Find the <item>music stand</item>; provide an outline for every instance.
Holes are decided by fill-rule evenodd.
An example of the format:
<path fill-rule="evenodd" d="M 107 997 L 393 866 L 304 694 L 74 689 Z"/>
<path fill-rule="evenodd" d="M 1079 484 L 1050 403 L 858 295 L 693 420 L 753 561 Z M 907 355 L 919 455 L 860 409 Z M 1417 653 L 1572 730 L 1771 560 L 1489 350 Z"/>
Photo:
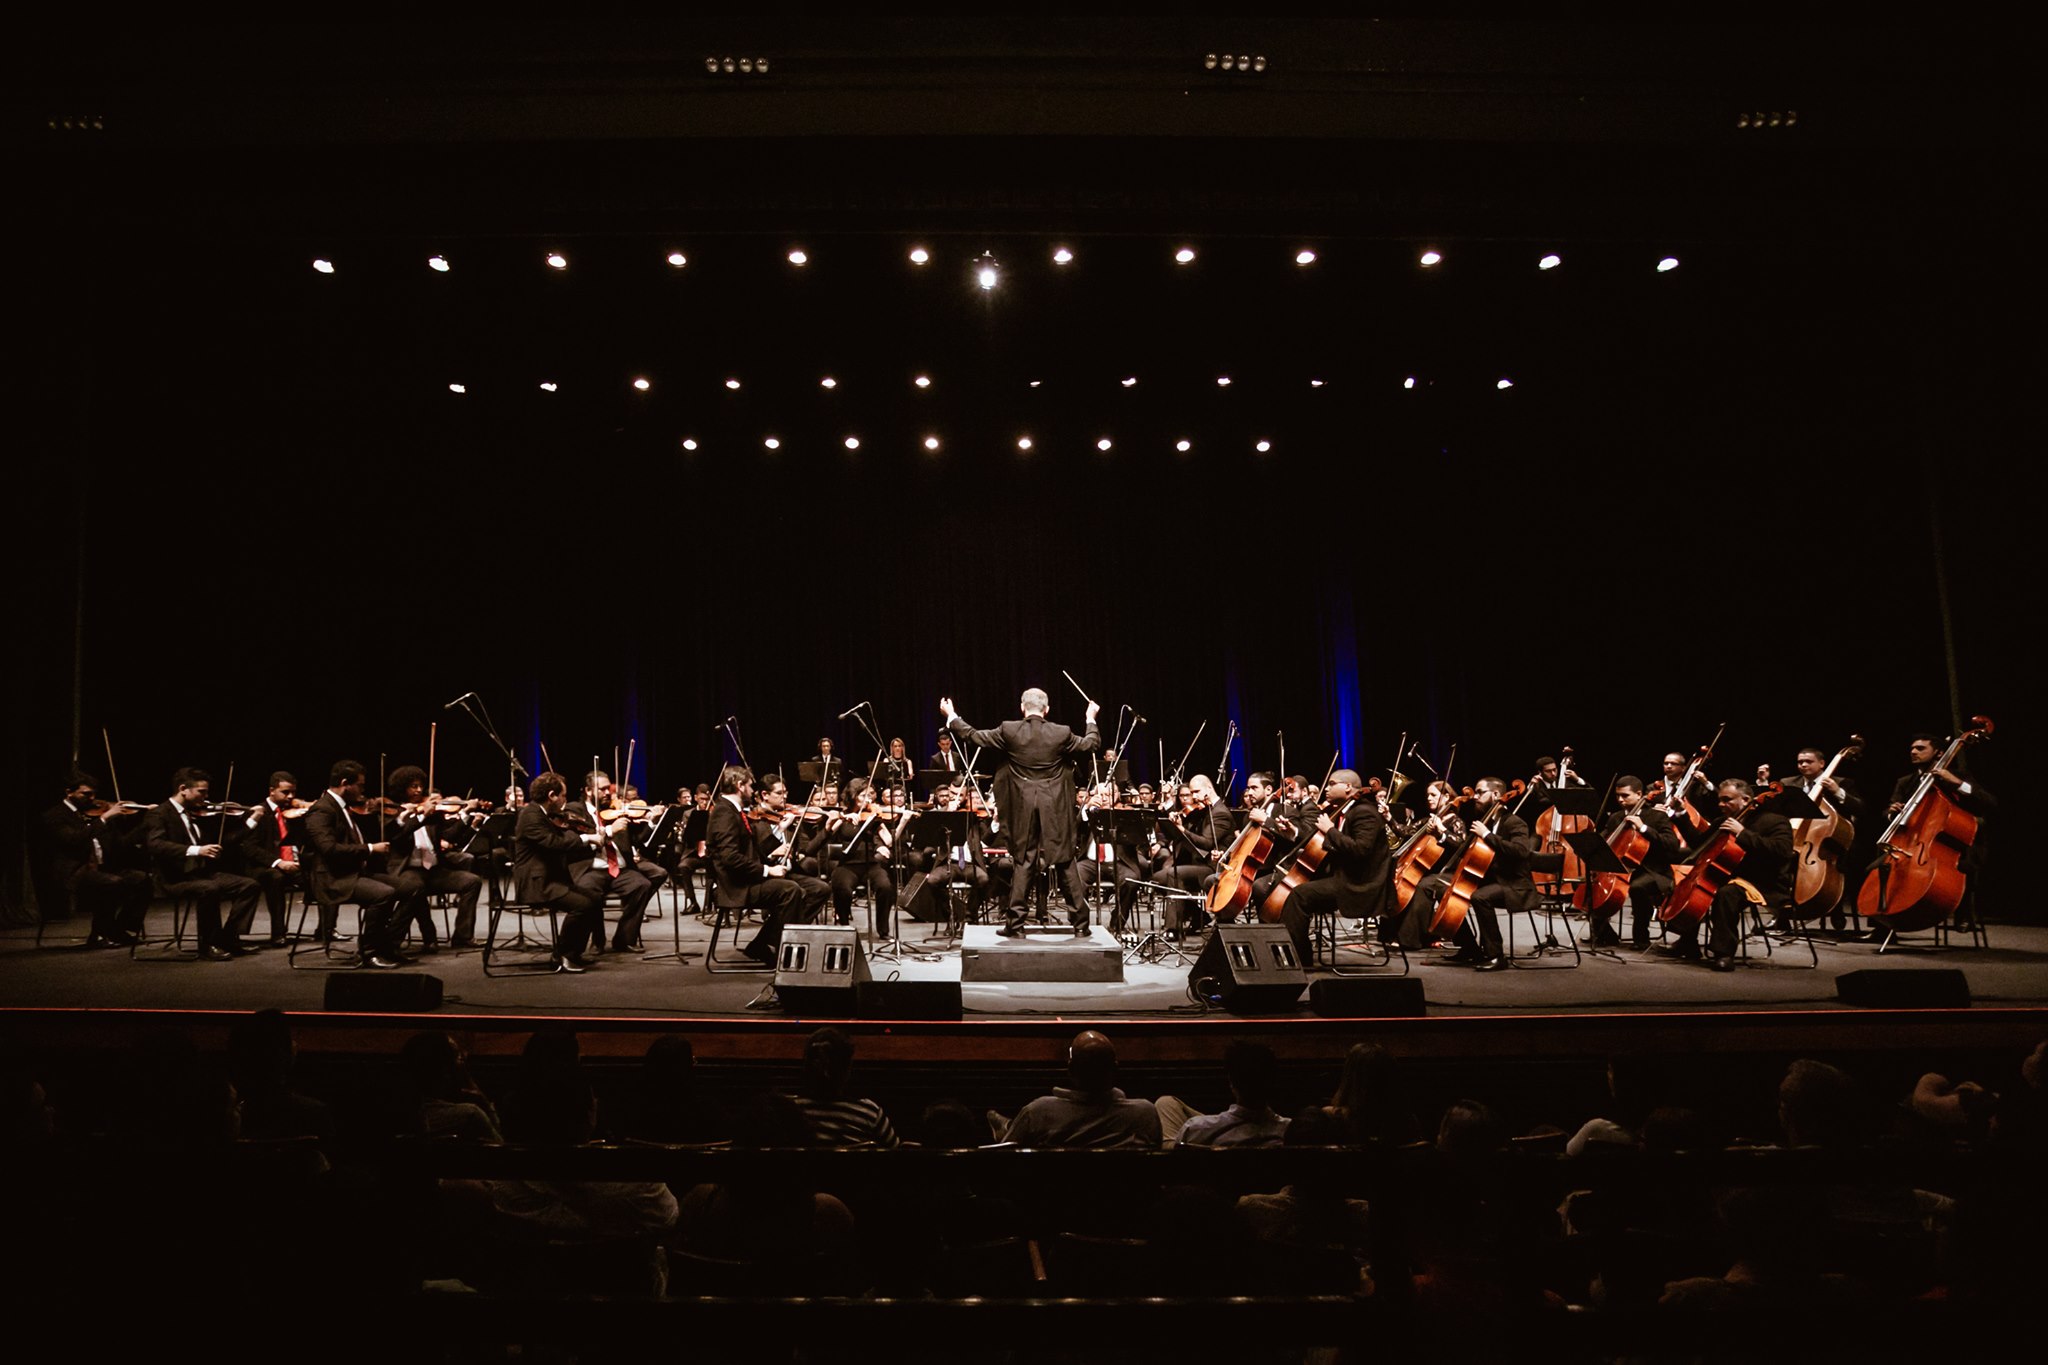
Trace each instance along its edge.
<path fill-rule="evenodd" d="M 699 829 L 699 838 L 706 821 L 707 812 L 697 811 L 693 805 L 667 805 L 644 844 L 649 859 L 655 858 L 672 843 L 679 843 L 693 820 Z M 681 902 L 675 882 L 671 879 L 671 901 L 673 950 L 669 953 L 644 955 L 642 961 L 661 961 L 688 962 L 694 955 L 683 951 L 680 940 Z M 694 885 L 689 890 L 694 901 Z"/>
<path fill-rule="evenodd" d="M 1612 849 L 1605 836 L 1594 830 L 1561 835 L 1564 841 L 1580 858 L 1586 871 L 1588 883 L 1594 874 L 1628 875 L 1629 871 Z M 1619 954 L 1613 949 L 1594 945 L 1592 955 L 1605 956 L 1619 960 Z M 1636 913 L 1631 903 L 1630 914 Z"/>
<path fill-rule="evenodd" d="M 491 852 L 488 856 L 489 882 L 489 904 L 494 916 L 500 916 L 507 907 L 507 898 L 502 887 L 499 848 L 514 849 L 517 811 L 509 809 L 489 813 L 476 832 L 489 840 Z M 515 935 L 502 946 L 509 948 L 540 947 L 538 939 L 529 939 L 525 932 L 525 914 L 523 910 L 517 912 Z M 509 860 L 502 870 L 509 870 Z M 545 945 L 552 951 L 552 943 Z"/>
<path fill-rule="evenodd" d="M 964 850 L 968 843 L 973 820 L 973 813 L 965 810 L 920 812 L 911 822 L 898 844 L 914 848 L 941 847 L 947 850 L 947 865 L 955 870 L 964 865 L 953 856 L 954 850 Z M 964 921 L 954 915 L 951 889 L 954 883 L 948 879 L 948 911 L 940 939 L 957 942 L 962 935 Z M 927 934 L 922 942 L 933 942 L 933 935 Z M 892 931 L 899 926 L 892 913 Z M 900 912 L 902 899 L 899 895 L 896 911 Z"/>
<path fill-rule="evenodd" d="M 836 756 L 828 760 L 808 760 L 797 763 L 797 775 L 800 783 L 815 786 L 828 783 L 836 785 L 844 778 L 845 762 Z"/>
<path fill-rule="evenodd" d="M 922 798 L 930 800 L 940 791 L 949 788 L 957 782 L 964 781 L 967 775 L 964 768 L 955 770 L 939 769 L 921 769 L 915 775 L 916 789 Z"/>

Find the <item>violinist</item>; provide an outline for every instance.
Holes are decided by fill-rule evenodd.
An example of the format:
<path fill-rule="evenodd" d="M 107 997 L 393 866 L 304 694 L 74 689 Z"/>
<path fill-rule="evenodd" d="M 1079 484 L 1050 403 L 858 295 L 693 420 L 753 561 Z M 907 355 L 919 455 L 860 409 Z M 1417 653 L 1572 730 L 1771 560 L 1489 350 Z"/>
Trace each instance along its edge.
<path fill-rule="evenodd" d="M 89 948 L 132 946 L 141 935 L 153 888 L 147 871 L 118 865 L 121 840 L 106 823 L 116 812 L 102 807 L 96 796 L 97 781 L 85 773 L 75 771 L 61 801 L 41 815 L 45 868 L 51 883 L 69 894 L 74 909 L 90 917 Z M 55 919 L 56 906 L 45 906 L 44 916 Z"/>
<path fill-rule="evenodd" d="M 865 883 L 870 893 L 871 933 L 876 938 L 888 938 L 890 917 L 896 898 L 897 890 L 891 865 L 895 839 L 902 829 L 902 817 L 866 778 L 854 777 L 845 786 L 849 809 L 828 819 L 828 840 L 844 841 L 828 885 L 838 924 L 852 924 L 852 903 L 857 887 Z"/>
<path fill-rule="evenodd" d="M 1444 780 L 1433 780 L 1425 790 L 1426 813 L 1419 824 L 1425 825 L 1444 851 L 1418 885 L 1402 915 L 1394 923 L 1382 924 L 1382 940 L 1397 940 L 1404 949 L 1418 949 L 1422 946 L 1429 915 L 1413 913 L 1416 901 L 1424 901 L 1432 909 L 1448 885 L 1450 870 L 1455 864 L 1467 837 L 1466 821 L 1458 812 L 1459 796 L 1457 789 Z"/>
<path fill-rule="evenodd" d="M 672 829 L 665 847 L 651 850 L 649 856 L 675 878 L 681 890 L 686 914 L 700 914 L 702 909 L 696 895 L 696 873 L 707 866 L 705 829 L 713 798 L 710 783 L 698 783 L 694 789 L 687 786 L 678 788 L 675 804 L 688 812 Z"/>
<path fill-rule="evenodd" d="M 406 926 L 397 916 L 396 887 L 379 876 L 390 848 L 388 840 L 376 838 L 359 821 L 356 808 L 364 806 L 364 766 L 353 760 L 338 760 L 330 769 L 330 784 L 306 815 L 303 848 L 307 886 L 319 908 L 319 932 L 323 943 L 332 939 L 340 904 L 354 901 L 362 910 L 357 946 L 361 964 L 385 970 L 402 965 L 400 950 Z"/>
<path fill-rule="evenodd" d="M 1200 892 L 1215 872 L 1217 863 L 1233 841 L 1236 829 L 1236 820 L 1207 774 L 1198 774 L 1189 779 L 1183 791 L 1181 808 L 1169 814 L 1160 831 L 1170 840 L 1171 864 L 1157 876 L 1162 883 L 1190 892 Z M 1205 914 L 1198 906 L 1188 906 L 1178 927 L 1184 930 L 1198 929 Z"/>
<path fill-rule="evenodd" d="M 789 868 L 788 878 L 804 890 L 808 903 L 821 904 L 829 895 L 829 884 L 817 875 L 828 832 L 825 817 L 815 812 L 789 812 L 787 785 L 779 775 L 769 775 L 760 796 L 760 817 L 754 821 L 754 831 L 764 862 L 778 861 Z"/>
<path fill-rule="evenodd" d="M 252 921 L 260 890 L 256 881 L 224 870 L 225 845 L 202 831 L 200 823 L 210 792 L 210 776 L 201 769 L 188 767 L 175 772 L 173 795 L 146 813 L 145 838 L 159 890 L 170 896 L 195 896 L 198 956 L 203 961 L 225 961 L 251 952 L 240 940 Z M 229 904 L 225 926 L 220 915 L 223 902 Z"/>
<path fill-rule="evenodd" d="M 1305 824 L 1290 819 L 1281 834 L 1298 833 L 1306 839 L 1321 833 L 1325 854 L 1313 877 L 1294 889 L 1281 906 L 1281 921 L 1291 934 L 1300 963 L 1311 961 L 1310 928 L 1317 913 L 1341 913 L 1355 918 L 1382 915 L 1390 889 L 1391 861 L 1384 821 L 1377 804 L 1354 770 L 1334 769 L 1324 786 L 1325 802 Z M 1287 874 L 1283 865 L 1255 882 L 1252 902 L 1262 906 L 1271 891 Z"/>
<path fill-rule="evenodd" d="M 714 877 L 712 894 L 717 905 L 729 910 L 760 910 L 763 917 L 762 928 L 742 951 L 764 967 L 775 967 L 785 923 L 809 921 L 821 900 L 814 889 L 792 880 L 786 866 L 764 862 L 752 834 L 748 807 L 753 795 L 753 774 L 745 767 L 730 765 L 721 771 L 712 807 L 707 818 L 706 849 Z M 772 987 L 759 998 L 762 1005 L 773 1003 Z"/>
<path fill-rule="evenodd" d="M 1709 916 L 1708 965 L 1720 972 L 1734 971 L 1734 954 L 1740 931 L 1741 915 L 1754 896 L 1781 921 L 1788 920 L 1793 898 L 1794 835 L 1788 818 L 1768 808 L 1749 810 L 1756 791 L 1748 781 L 1728 778 L 1715 788 L 1721 819 L 1713 829 L 1733 836 L 1743 855 L 1738 867 L 1739 875 L 1729 878 L 1715 895 Z M 1699 961 L 1702 955 L 1696 937 L 1688 932 L 1676 941 L 1671 951 L 1683 960 Z"/>
<path fill-rule="evenodd" d="M 636 856 L 631 837 L 634 822 L 623 813 L 607 820 L 604 815 L 614 806 L 614 781 L 602 770 L 588 772 L 582 801 L 565 804 L 573 823 L 589 825 L 590 833 L 568 857 L 572 881 L 578 890 L 595 899 L 597 919 L 593 927 L 593 948 L 603 951 L 603 904 L 608 895 L 620 898 L 620 916 L 610 944 L 614 952 L 642 952 L 641 929 L 646 907 L 668 874 L 651 860 L 643 867 Z"/>
<path fill-rule="evenodd" d="M 450 837 L 453 821 L 430 806 L 426 772 L 414 764 L 393 769 L 387 780 L 387 810 L 396 810 L 390 832 L 387 877 L 397 889 L 399 933 L 417 925 L 422 953 L 438 952 L 438 932 L 429 906 L 429 896 L 448 893 L 458 900 L 451 932 L 451 948 L 463 949 L 474 945 L 476 909 L 484 881 L 470 869 L 475 858 L 457 849 Z"/>
<path fill-rule="evenodd" d="M 289 771 L 277 771 L 269 775 L 266 799 L 251 810 L 236 833 L 240 871 L 257 881 L 268 910 L 269 930 L 268 947 L 283 947 L 287 942 L 286 919 L 290 894 L 303 885 L 299 843 L 306 804 L 296 798 L 296 779 Z"/>
<path fill-rule="evenodd" d="M 1669 894 L 1673 884 L 1672 861 L 1683 857 L 1684 847 L 1669 817 L 1649 803 L 1642 778 L 1625 774 L 1615 780 L 1616 812 L 1602 833 L 1611 839 L 1620 825 L 1628 824 L 1649 840 L 1649 850 L 1629 876 L 1629 904 L 1631 915 L 1631 944 L 1636 950 L 1648 949 L 1650 924 L 1657 908 Z M 1586 943 L 1596 947 L 1617 947 L 1622 941 L 1612 924 L 1613 910 L 1593 917 Z"/>
<path fill-rule="evenodd" d="M 934 846 L 923 850 L 930 868 L 928 883 L 943 900 L 946 889 L 956 883 L 969 888 L 969 919 L 977 923 L 991 883 L 982 839 L 987 827 L 987 815 L 975 809 L 964 783 L 953 783 L 935 793 L 933 809 L 944 811 L 971 810 L 965 843 L 949 847 Z"/>
<path fill-rule="evenodd" d="M 560 916 L 553 951 L 555 972 L 577 974 L 587 969 L 584 953 L 594 934 L 602 932 L 601 901 L 576 883 L 569 860 L 598 837 L 587 821 L 580 825 L 569 813 L 567 780 L 553 772 L 543 772 L 531 782 L 527 802 L 517 813 L 514 832 L 514 884 L 517 897 L 528 906 L 550 910 Z"/>

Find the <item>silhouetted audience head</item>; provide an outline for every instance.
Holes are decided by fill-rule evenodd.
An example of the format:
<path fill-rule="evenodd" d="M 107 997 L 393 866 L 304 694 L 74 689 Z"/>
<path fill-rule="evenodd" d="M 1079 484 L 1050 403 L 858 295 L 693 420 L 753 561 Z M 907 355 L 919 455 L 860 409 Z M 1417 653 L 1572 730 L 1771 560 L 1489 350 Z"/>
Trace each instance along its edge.
<path fill-rule="evenodd" d="M 1820 1061 L 1804 1059 L 1793 1062 L 1779 1086 L 1778 1107 L 1781 1135 L 1788 1146 L 1840 1147 L 1851 1144 L 1858 1136 L 1860 1097 L 1855 1083 L 1844 1071 Z"/>
<path fill-rule="evenodd" d="M 441 1032 L 421 1032 L 410 1037 L 401 1048 L 400 1060 L 403 1074 L 410 1091 L 418 1099 L 454 1099 L 460 1091 L 463 1054 L 459 1045 L 451 1035 Z"/>
<path fill-rule="evenodd" d="M 1114 1044 L 1100 1031 L 1088 1030 L 1077 1035 L 1069 1050 L 1069 1076 L 1074 1089 L 1086 1092 L 1102 1092 L 1113 1088 L 1116 1080 L 1117 1060 Z"/>
<path fill-rule="evenodd" d="M 1442 1116 L 1436 1141 L 1437 1150 L 1450 1155 L 1471 1155 L 1498 1151 L 1503 1147 L 1505 1138 L 1503 1126 L 1491 1108 L 1477 1100 L 1464 1099 L 1453 1102 Z"/>
<path fill-rule="evenodd" d="M 1270 1107 L 1276 1090 L 1278 1071 L 1277 1061 L 1271 1049 L 1264 1044 L 1246 1041 L 1237 1041 L 1227 1045 L 1223 1059 L 1224 1072 L 1236 1101 L 1250 1110 Z"/>
<path fill-rule="evenodd" d="M 853 1041 L 841 1030 L 832 1026 L 815 1030 L 806 1041 L 802 1061 L 803 1091 L 810 1098 L 824 1100 L 838 1099 L 846 1093 L 854 1054 Z"/>
<path fill-rule="evenodd" d="M 1340 1080 L 1328 1107 L 1345 1123 L 1352 1143 L 1376 1142 L 1398 1144 L 1415 1141 L 1422 1135 L 1412 1108 L 1401 1094 L 1398 1074 L 1392 1057 L 1384 1047 L 1375 1043 L 1355 1043 L 1345 1054 Z"/>
<path fill-rule="evenodd" d="M 922 1146 L 950 1150 L 972 1149 L 988 1144 L 991 1140 L 990 1128 L 985 1117 L 961 1101 L 948 1099 L 935 1102 L 926 1107 L 920 1118 L 919 1132 Z"/>

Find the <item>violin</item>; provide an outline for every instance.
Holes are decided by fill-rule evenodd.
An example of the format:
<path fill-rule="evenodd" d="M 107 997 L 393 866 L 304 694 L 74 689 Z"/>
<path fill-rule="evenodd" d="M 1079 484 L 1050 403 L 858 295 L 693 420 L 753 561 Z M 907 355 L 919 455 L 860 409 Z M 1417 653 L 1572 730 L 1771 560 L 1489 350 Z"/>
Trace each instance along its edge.
<path fill-rule="evenodd" d="M 547 812 L 545 816 L 548 823 L 561 830 L 583 834 L 591 834 L 596 832 L 596 823 L 586 812 L 565 807 L 561 810 Z"/>
<path fill-rule="evenodd" d="M 1954 737 L 1943 754 L 1922 775 L 1916 787 L 1880 837 L 1878 854 L 1858 893 L 1858 910 L 1865 918 L 1894 933 L 1930 928 L 1945 921 L 1959 904 L 1968 880 L 1959 862 L 1976 837 L 1980 821 L 1942 791 L 1935 773 L 1948 769 L 1965 747 L 1989 737 L 1994 729 L 1990 717 L 1975 716 L 1970 727 Z"/>
<path fill-rule="evenodd" d="M 1743 860 L 1745 853 L 1738 843 L 1738 836 L 1716 826 L 1715 833 L 1696 851 L 1694 862 L 1682 875 L 1657 911 L 1658 918 L 1684 932 L 1691 932 L 1708 914 L 1715 898 Z M 1733 818 L 1737 821 L 1780 797 L 1784 790 L 1782 784 L 1773 784 L 1770 788 L 1755 794 Z"/>
<path fill-rule="evenodd" d="M 82 818 L 106 820 L 143 813 L 154 808 L 153 804 L 113 799 L 97 799 L 79 811 Z"/>
<path fill-rule="evenodd" d="M 662 805 L 652 805 L 640 799 L 604 809 L 598 813 L 598 818 L 608 825 L 623 820 L 640 823 L 657 820 L 666 813 L 667 807 Z"/>

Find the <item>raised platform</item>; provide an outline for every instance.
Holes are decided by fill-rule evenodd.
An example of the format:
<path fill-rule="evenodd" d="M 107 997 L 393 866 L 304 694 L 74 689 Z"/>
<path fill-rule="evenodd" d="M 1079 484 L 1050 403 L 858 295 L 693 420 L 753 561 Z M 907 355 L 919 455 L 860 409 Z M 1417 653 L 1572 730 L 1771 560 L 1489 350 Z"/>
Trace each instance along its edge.
<path fill-rule="evenodd" d="M 1015 937 L 1003 937 L 995 926 L 971 925 L 965 928 L 960 951 L 960 979 L 964 986 L 973 983 L 1004 982 L 1086 983 L 1115 984 L 1124 981 L 1123 944 L 1099 926 L 1092 926 L 1087 937 L 1076 936 L 1070 929 L 1029 929 Z"/>

